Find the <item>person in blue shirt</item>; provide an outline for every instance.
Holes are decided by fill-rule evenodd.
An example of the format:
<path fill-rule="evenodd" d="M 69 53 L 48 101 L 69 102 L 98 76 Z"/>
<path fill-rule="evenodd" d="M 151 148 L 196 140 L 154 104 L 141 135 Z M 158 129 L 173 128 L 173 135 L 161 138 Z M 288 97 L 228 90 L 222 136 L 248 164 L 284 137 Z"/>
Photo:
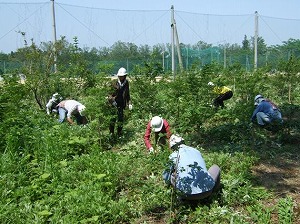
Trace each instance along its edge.
<path fill-rule="evenodd" d="M 177 191 L 179 194 L 180 199 L 187 200 L 199 200 L 208 197 L 219 188 L 220 182 L 220 175 L 221 171 L 218 165 L 213 165 L 207 170 L 205 162 L 199 150 L 184 144 L 184 140 L 182 137 L 173 134 L 170 139 L 170 146 L 173 152 L 169 157 L 170 162 L 168 168 L 164 171 L 163 176 L 164 179 L 167 184 L 171 184 Z"/>
<path fill-rule="evenodd" d="M 251 117 L 251 122 L 255 122 L 256 119 L 258 125 L 263 126 L 270 124 L 276 121 L 279 123 L 281 123 L 283 122 L 282 117 L 282 115 L 279 109 L 273 102 L 269 100 L 264 98 L 263 96 L 259 94 L 260 95 L 255 96 L 254 100 L 254 104 L 256 107 Z"/>

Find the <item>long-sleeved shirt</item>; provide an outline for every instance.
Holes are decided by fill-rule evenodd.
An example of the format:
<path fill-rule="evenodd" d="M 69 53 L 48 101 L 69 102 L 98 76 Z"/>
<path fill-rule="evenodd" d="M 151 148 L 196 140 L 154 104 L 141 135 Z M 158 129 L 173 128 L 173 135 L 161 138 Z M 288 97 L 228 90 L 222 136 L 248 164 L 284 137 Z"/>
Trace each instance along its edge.
<path fill-rule="evenodd" d="M 215 182 L 211 175 L 208 173 L 205 162 L 199 150 L 184 144 L 181 144 L 178 148 L 178 150 L 174 151 L 169 157 L 172 167 L 171 169 L 164 172 L 163 176 L 166 182 L 170 182 L 180 191 L 186 195 L 191 195 L 203 193 L 212 190 L 215 185 Z"/>
<path fill-rule="evenodd" d="M 233 91 L 231 89 L 225 86 L 219 87 L 217 87 L 217 86 L 213 88 L 213 92 L 217 94 L 224 94 L 230 91 Z"/>
<path fill-rule="evenodd" d="M 165 134 L 167 139 L 169 139 L 171 135 L 170 126 L 167 120 L 163 119 L 163 124 L 162 128 L 160 132 L 155 132 L 155 141 L 157 141 L 159 134 Z M 144 142 L 146 146 L 147 149 L 149 150 L 152 146 L 150 139 L 152 130 L 151 125 L 151 121 L 149 121 L 147 125 L 146 130 L 144 136 Z"/>
<path fill-rule="evenodd" d="M 109 99 L 110 103 L 116 102 L 117 107 L 120 107 L 124 109 L 130 102 L 131 98 L 130 97 L 129 83 L 127 79 L 125 79 L 123 83 L 119 82 L 121 81 L 119 80 L 112 85 L 113 92 L 110 94 Z"/>
<path fill-rule="evenodd" d="M 57 103 L 55 98 L 53 96 L 48 102 L 46 105 L 46 110 L 48 115 L 50 115 L 51 111 L 52 113 L 53 105 L 55 105 L 56 104 L 57 106 Z"/>
<path fill-rule="evenodd" d="M 52 98 L 50 99 L 46 105 L 46 109 L 48 116 L 52 111 L 52 110 L 56 108 L 59 102 L 62 101 L 62 97 L 61 96 L 57 94 L 53 94 Z"/>
<path fill-rule="evenodd" d="M 266 100 L 262 101 L 261 101 L 255 109 L 251 117 L 252 122 L 255 119 L 256 115 L 258 112 L 262 112 L 268 115 L 272 115 L 274 112 L 273 105 L 268 101 L 264 101 Z"/>

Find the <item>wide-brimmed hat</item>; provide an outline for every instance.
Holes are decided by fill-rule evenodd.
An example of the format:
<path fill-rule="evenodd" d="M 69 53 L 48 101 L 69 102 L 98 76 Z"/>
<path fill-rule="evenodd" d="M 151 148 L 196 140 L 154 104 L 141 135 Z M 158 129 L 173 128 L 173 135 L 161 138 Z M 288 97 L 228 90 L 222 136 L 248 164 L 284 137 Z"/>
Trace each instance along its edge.
<path fill-rule="evenodd" d="M 82 116 L 83 116 L 83 112 L 85 111 L 86 107 L 83 105 L 78 105 L 78 108 L 77 106 L 79 114 Z"/>
<path fill-rule="evenodd" d="M 173 146 L 179 145 L 179 144 L 184 142 L 184 139 L 178 135 L 174 134 L 172 134 L 170 138 L 170 147 L 173 148 L 175 147 Z"/>
<path fill-rule="evenodd" d="M 151 120 L 151 126 L 154 132 L 157 132 L 161 131 L 161 130 L 163 126 L 163 120 L 162 118 L 158 116 L 154 116 Z"/>
<path fill-rule="evenodd" d="M 128 74 L 125 68 L 121 67 L 118 71 L 117 76 L 126 76 Z"/>

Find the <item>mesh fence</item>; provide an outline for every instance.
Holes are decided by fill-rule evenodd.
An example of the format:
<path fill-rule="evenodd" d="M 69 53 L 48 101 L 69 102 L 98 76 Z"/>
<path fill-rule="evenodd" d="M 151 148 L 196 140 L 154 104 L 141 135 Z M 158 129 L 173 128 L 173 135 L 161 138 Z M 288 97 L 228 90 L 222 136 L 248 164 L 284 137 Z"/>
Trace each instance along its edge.
<path fill-rule="evenodd" d="M 153 46 L 159 44 L 165 45 L 171 43 L 171 8 L 166 10 L 117 10 L 86 7 L 63 4 L 55 2 L 55 17 L 57 38 L 64 36 L 71 44 L 77 36 L 80 48 L 93 48 L 110 47 L 117 41 L 134 43 L 138 46 L 145 45 Z M 194 63 L 206 64 L 215 61 L 229 65 L 238 62 L 247 68 L 253 67 L 253 52 L 240 55 L 236 55 L 229 51 L 225 52 L 221 45 L 234 44 L 241 46 L 245 36 L 249 38 L 254 37 L 255 21 L 255 13 L 247 15 L 213 15 L 176 11 L 176 4 L 174 14 L 180 43 L 191 46 L 201 42 L 208 43 L 211 47 L 207 49 L 203 49 L 192 47 L 186 47 L 181 49 L 184 67 L 188 68 Z M 53 37 L 52 0 L 42 3 L 22 3 L 0 3 L 0 19 L 2 23 L 0 33 L 0 51 L 7 53 L 30 44 L 32 40 L 36 43 L 53 41 Z M 300 27 L 300 20 L 266 17 L 258 13 L 258 35 L 264 39 L 267 46 L 280 45 L 291 38 L 300 40 L 300 34 L 296 27 Z M 259 56 L 258 66 L 267 64 L 272 59 L 277 57 L 276 53 L 269 52 Z M 163 63 L 166 70 L 171 68 L 170 51 L 166 48 L 167 52 L 159 63 Z M 279 57 L 288 58 L 288 52 Z"/>

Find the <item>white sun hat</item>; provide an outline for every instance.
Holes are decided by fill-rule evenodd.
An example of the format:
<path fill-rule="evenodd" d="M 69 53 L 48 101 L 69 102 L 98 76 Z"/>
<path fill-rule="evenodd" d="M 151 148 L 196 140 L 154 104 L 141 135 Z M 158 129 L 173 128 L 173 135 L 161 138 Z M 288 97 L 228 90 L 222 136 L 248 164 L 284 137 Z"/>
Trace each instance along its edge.
<path fill-rule="evenodd" d="M 154 132 L 157 132 L 161 131 L 161 130 L 163 126 L 163 120 L 162 118 L 158 116 L 154 116 L 151 120 L 151 126 Z"/>
<path fill-rule="evenodd" d="M 175 145 L 179 145 L 178 144 L 183 142 L 184 140 L 183 138 L 178 135 L 174 134 L 172 134 L 170 138 L 170 146 L 171 148 L 175 146 Z"/>
<path fill-rule="evenodd" d="M 125 68 L 121 67 L 118 71 L 117 76 L 126 76 L 127 74 L 127 72 Z"/>
<path fill-rule="evenodd" d="M 82 117 L 84 110 L 87 108 L 85 106 L 81 104 L 82 105 L 78 105 L 78 111 Z"/>

